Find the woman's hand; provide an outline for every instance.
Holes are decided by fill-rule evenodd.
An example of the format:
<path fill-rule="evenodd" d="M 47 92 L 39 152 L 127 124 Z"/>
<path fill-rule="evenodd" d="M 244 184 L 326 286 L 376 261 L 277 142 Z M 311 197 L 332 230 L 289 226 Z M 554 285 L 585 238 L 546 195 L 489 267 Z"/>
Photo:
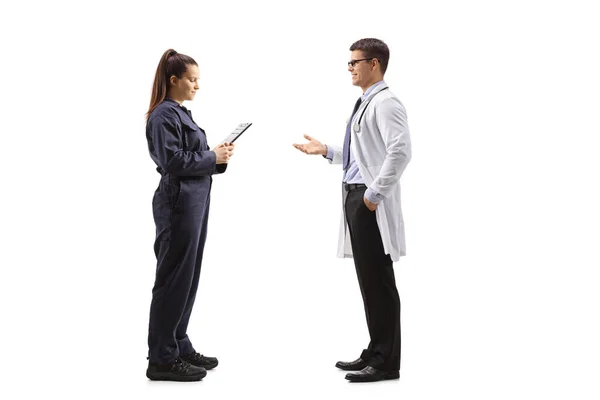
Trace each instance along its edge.
<path fill-rule="evenodd" d="M 216 164 L 226 164 L 232 156 L 235 145 L 231 143 L 222 143 L 214 148 L 212 151 L 216 153 Z"/>

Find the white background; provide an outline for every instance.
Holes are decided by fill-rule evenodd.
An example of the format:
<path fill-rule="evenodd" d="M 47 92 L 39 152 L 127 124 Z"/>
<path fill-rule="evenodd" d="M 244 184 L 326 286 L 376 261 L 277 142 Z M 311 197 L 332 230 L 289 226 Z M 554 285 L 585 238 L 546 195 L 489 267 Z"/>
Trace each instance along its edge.
<path fill-rule="evenodd" d="M 2 96 L 1 100 L 2 201 L 0 398 L 60 397 L 64 398 L 242 398 L 565 399 L 598 399 L 600 366 L 599 285 L 598 137 L 600 100 L 599 17 L 591 1 L 362 1 L 337 2 L 96 2 L 36 1 L 4 2 L 0 9 Z M 346 120 L 361 89 L 352 86 L 346 67 L 351 43 L 363 37 L 381 37 L 392 50 L 386 81 L 407 108 L 414 155 L 402 178 L 408 253 L 395 267 L 402 303 L 402 365 L 400 381 L 363 385 L 349 384 L 334 362 L 356 358 L 369 339 L 352 261 L 335 259 L 340 206 L 340 170 L 318 157 L 308 157 L 291 147 L 305 132 L 325 142 L 341 143 Z M 159 178 L 147 153 L 144 118 L 158 58 L 169 47 L 196 58 L 201 71 L 200 92 L 188 105 L 214 145 L 242 121 L 254 122 L 241 139 L 226 174 L 214 179 L 208 240 L 198 296 L 188 333 L 199 351 L 219 357 L 221 365 L 198 384 L 152 383 L 145 378 L 147 321 L 155 267 L 151 200 Z"/>

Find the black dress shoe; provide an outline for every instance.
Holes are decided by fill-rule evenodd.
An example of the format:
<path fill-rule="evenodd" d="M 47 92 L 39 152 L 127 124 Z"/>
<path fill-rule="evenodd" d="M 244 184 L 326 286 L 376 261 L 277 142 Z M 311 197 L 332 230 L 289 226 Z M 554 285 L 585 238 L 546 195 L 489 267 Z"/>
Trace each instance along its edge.
<path fill-rule="evenodd" d="M 150 362 L 147 369 L 146 376 L 151 380 L 182 381 L 198 381 L 205 377 L 207 373 L 205 368 L 195 366 L 179 358 L 172 363 L 168 364 L 161 364 Z"/>
<path fill-rule="evenodd" d="M 374 382 L 384 380 L 399 379 L 399 371 L 384 371 L 378 370 L 370 366 L 368 366 L 358 372 L 352 373 L 347 374 L 345 378 L 352 382 Z"/>
<path fill-rule="evenodd" d="M 361 358 L 358 358 L 357 360 L 349 362 L 338 361 L 335 366 L 340 369 L 348 371 L 360 371 L 368 365 L 366 361 Z"/>
<path fill-rule="evenodd" d="M 218 364 L 217 358 L 213 357 L 208 357 L 195 352 L 181 357 L 183 360 L 193 365 L 194 366 L 201 367 L 207 370 L 215 368 Z"/>

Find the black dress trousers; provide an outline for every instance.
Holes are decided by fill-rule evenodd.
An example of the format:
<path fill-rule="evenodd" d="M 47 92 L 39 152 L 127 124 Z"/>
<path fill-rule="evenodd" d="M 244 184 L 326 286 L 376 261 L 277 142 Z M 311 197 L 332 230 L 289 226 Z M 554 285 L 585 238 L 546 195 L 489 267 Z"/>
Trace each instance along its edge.
<path fill-rule="evenodd" d="M 373 367 L 385 371 L 397 371 L 400 367 L 400 350 L 401 346 L 400 325 L 400 298 L 397 290 L 392 260 L 389 255 L 384 253 L 383 245 L 376 218 L 375 212 L 368 209 L 363 200 L 366 188 L 362 187 L 344 193 L 344 205 L 346 220 L 350 233 L 353 256 L 359 284 L 362 295 L 370 339 L 370 343 L 360 356 Z"/>

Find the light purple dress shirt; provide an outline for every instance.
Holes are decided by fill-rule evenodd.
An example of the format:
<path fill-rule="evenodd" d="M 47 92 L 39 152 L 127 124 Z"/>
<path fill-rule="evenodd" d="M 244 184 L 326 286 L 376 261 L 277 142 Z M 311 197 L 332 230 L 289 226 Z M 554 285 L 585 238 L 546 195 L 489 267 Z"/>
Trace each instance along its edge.
<path fill-rule="evenodd" d="M 354 184 L 365 184 L 364 180 L 360 174 L 350 146 L 350 158 L 348 167 L 344 174 L 343 182 Z M 365 197 L 371 202 L 375 204 L 379 203 L 383 197 L 381 194 L 377 193 L 369 188 L 367 188 L 365 192 Z M 370 86 L 361 97 L 361 102 L 364 102 L 367 97 L 376 89 L 385 84 L 386 83 L 382 80 Z M 328 151 L 326 158 L 333 161 L 333 152 L 330 146 L 327 146 Z"/>

